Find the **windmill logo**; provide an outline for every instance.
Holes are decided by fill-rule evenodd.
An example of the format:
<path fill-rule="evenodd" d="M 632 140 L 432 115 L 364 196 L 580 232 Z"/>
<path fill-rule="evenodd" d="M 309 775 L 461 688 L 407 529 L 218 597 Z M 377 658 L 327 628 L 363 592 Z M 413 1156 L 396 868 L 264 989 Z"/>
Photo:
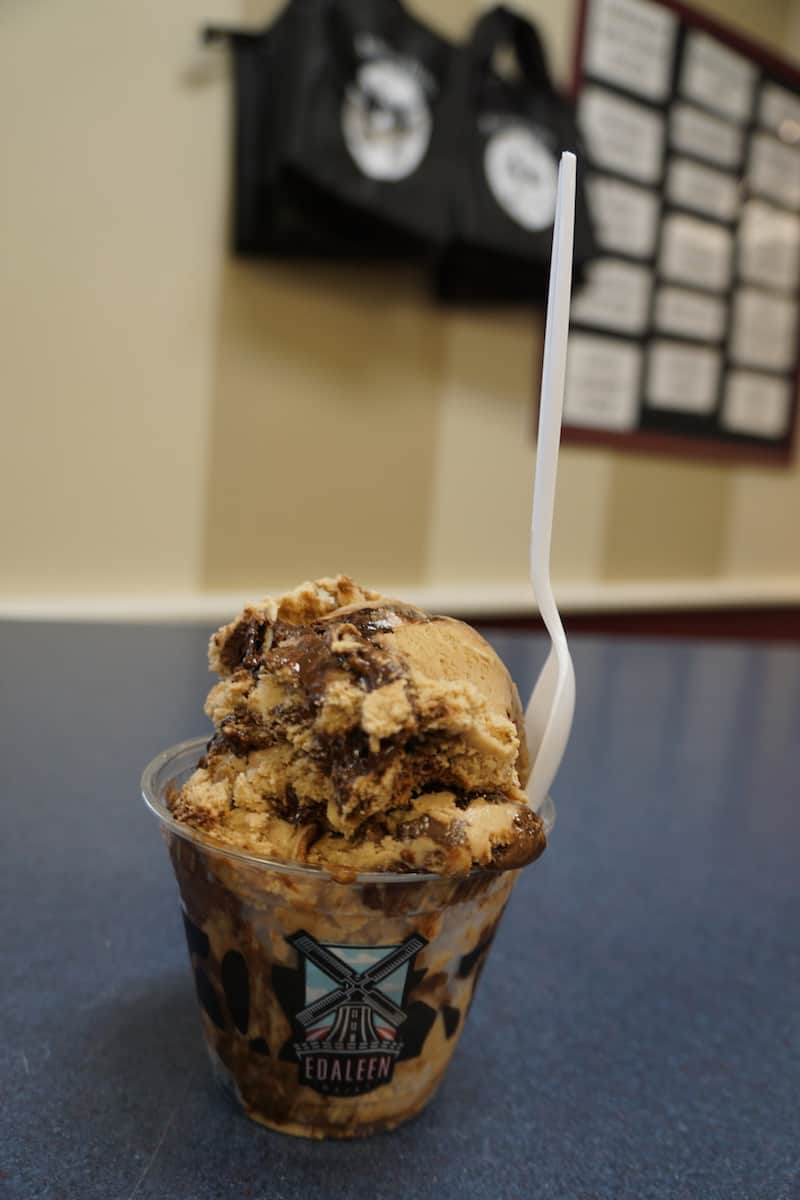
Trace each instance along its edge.
<path fill-rule="evenodd" d="M 293 1015 L 297 1039 L 293 1045 L 300 1067 L 301 1082 L 324 1094 L 351 1096 L 364 1094 L 390 1081 L 404 1045 L 400 1031 L 408 1015 L 404 1008 L 410 963 L 428 941 L 415 933 L 400 945 L 377 947 L 324 945 L 303 930 L 287 939 L 298 950 L 305 973 L 305 1006 Z"/>

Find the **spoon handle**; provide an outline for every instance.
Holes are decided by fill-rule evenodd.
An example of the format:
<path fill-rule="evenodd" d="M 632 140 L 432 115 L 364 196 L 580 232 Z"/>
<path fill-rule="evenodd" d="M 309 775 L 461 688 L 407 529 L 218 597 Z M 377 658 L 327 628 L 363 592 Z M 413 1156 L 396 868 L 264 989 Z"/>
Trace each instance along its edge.
<path fill-rule="evenodd" d="M 576 171 L 575 154 L 563 152 L 560 163 L 547 306 L 534 487 L 530 555 L 530 573 L 535 596 L 545 624 L 563 632 L 550 584 L 550 557 L 558 458 L 564 397 L 572 272 Z"/>

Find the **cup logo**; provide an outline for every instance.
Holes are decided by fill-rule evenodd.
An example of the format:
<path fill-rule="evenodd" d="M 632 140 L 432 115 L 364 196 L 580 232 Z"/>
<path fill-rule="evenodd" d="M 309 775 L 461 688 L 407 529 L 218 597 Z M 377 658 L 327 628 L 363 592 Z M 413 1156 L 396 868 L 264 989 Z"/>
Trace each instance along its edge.
<path fill-rule="evenodd" d="M 428 943 L 420 934 L 413 934 L 400 945 L 373 947 L 332 945 L 321 943 L 303 930 L 287 939 L 299 954 L 304 974 L 303 1006 L 290 1014 L 295 1035 L 292 1048 L 299 1066 L 300 1082 L 323 1094 L 357 1097 L 391 1081 L 397 1060 L 419 1054 L 419 1031 L 409 1031 L 410 1018 L 406 1003 L 415 955 Z"/>

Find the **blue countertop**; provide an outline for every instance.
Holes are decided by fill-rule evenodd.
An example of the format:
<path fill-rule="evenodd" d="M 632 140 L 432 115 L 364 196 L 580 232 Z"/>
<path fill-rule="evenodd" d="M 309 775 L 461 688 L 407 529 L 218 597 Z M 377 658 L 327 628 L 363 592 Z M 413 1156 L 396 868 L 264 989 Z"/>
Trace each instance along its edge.
<path fill-rule="evenodd" d="M 0 1095 L 0 1196 L 87 1200 L 356 1198 L 607 1200 L 798 1200 L 800 1181 L 800 653 L 790 648 L 576 639 L 578 705 L 573 739 L 555 790 L 559 820 L 545 856 L 522 875 L 496 941 L 464 1034 L 439 1097 L 421 1117 L 397 1132 L 354 1143 L 309 1143 L 269 1132 L 245 1119 L 212 1081 L 204 1052 L 171 870 L 155 824 L 137 795 L 139 769 L 158 749 L 204 730 L 205 628 L 5 623 L 0 628 L 3 787 Z M 541 638 L 508 632 L 493 637 L 526 695 L 545 650 Z"/>

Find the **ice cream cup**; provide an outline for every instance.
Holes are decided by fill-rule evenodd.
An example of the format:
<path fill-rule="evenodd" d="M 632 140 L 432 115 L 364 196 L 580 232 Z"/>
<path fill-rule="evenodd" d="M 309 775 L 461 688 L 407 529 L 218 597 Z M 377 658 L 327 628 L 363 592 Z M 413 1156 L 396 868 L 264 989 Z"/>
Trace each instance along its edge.
<path fill-rule="evenodd" d="M 276 1131 L 308 1137 L 355 1137 L 391 1129 L 419 1113 L 436 1092 L 458 1041 L 484 962 L 518 872 L 479 870 L 459 879 L 426 874 L 360 874 L 346 879 L 315 868 L 286 864 L 212 844 L 172 817 L 165 801 L 189 777 L 204 749 L 205 739 L 195 739 L 166 750 L 149 764 L 142 777 L 143 797 L 159 819 L 176 875 L 205 1040 L 215 1074 L 230 1089 L 247 1115 Z M 552 826 L 552 808 L 544 821 Z"/>

